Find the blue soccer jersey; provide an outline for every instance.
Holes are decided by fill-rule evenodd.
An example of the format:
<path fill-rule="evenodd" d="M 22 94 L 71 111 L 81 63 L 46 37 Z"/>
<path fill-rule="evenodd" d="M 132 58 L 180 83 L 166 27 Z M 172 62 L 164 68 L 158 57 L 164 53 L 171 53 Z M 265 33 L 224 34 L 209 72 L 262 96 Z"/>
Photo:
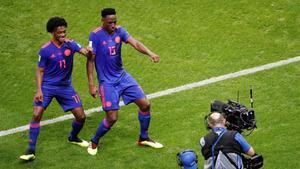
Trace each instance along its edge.
<path fill-rule="evenodd" d="M 146 97 L 143 91 L 136 81 L 132 78 L 130 74 L 126 72 L 124 68 L 122 63 L 121 52 L 122 42 L 126 43 L 130 36 L 126 30 L 119 26 L 112 34 L 108 34 L 107 31 L 100 27 L 91 32 L 89 40 L 89 46 L 93 48 L 93 52 L 95 55 L 95 64 L 99 85 L 99 93 L 101 97 L 102 106 L 105 111 L 110 110 L 114 110 L 119 109 L 120 96 L 122 96 L 124 103 L 128 104 L 138 99 L 144 98 Z"/>
<path fill-rule="evenodd" d="M 73 62 L 74 53 L 80 51 L 81 47 L 79 44 L 72 40 L 68 42 L 66 42 L 60 46 L 58 46 L 52 41 L 50 41 L 43 46 L 40 50 L 39 54 L 39 58 L 38 67 L 43 68 L 44 68 L 44 72 L 42 85 L 59 86 L 64 86 L 71 85 L 72 76 Z"/>
<path fill-rule="evenodd" d="M 42 84 L 43 102 L 40 101 L 36 102 L 34 100 L 34 106 L 42 106 L 45 110 L 51 102 L 54 96 L 58 102 L 64 110 L 64 111 L 68 111 L 74 108 L 82 106 L 82 103 L 78 95 L 71 84 L 71 78 L 73 66 L 73 61 L 74 53 L 80 51 L 81 47 L 79 44 L 72 40 L 65 43 L 58 47 L 53 41 L 50 41 L 44 45 L 41 49 L 39 53 L 39 58 L 38 67 L 44 68 L 44 72 Z"/>
<path fill-rule="evenodd" d="M 95 55 L 95 65 L 97 73 L 98 78 L 98 82 L 113 83 L 119 82 L 122 77 L 125 76 L 126 72 L 123 67 L 122 59 L 121 56 L 121 52 L 122 42 L 126 42 L 130 36 L 126 30 L 122 27 L 118 26 L 115 31 L 111 35 L 106 32 L 101 26 L 90 33 L 89 41 L 89 45 L 93 48 L 93 52 Z"/>

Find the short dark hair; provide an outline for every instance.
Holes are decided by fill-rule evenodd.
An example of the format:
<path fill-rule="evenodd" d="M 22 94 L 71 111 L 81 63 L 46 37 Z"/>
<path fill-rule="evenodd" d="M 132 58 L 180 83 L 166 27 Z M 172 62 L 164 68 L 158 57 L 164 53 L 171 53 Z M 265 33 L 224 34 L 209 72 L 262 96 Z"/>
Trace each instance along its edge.
<path fill-rule="evenodd" d="M 47 32 L 51 33 L 52 32 L 56 29 L 54 28 L 60 27 L 58 26 L 63 26 L 67 27 L 67 23 L 64 18 L 55 16 L 55 17 L 50 18 L 47 23 L 46 28 L 47 28 Z"/>
<path fill-rule="evenodd" d="M 116 12 L 114 8 L 104 8 L 103 10 L 102 8 L 101 14 L 102 18 L 104 18 L 108 15 L 116 15 Z"/>

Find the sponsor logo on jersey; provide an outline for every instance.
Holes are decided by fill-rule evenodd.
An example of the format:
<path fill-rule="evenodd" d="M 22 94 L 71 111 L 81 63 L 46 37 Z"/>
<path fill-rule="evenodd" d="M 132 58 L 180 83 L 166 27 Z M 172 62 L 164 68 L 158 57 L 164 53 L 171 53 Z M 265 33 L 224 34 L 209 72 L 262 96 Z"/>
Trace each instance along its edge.
<path fill-rule="evenodd" d="M 49 57 L 52 59 L 56 57 L 55 54 L 53 54 Z"/>

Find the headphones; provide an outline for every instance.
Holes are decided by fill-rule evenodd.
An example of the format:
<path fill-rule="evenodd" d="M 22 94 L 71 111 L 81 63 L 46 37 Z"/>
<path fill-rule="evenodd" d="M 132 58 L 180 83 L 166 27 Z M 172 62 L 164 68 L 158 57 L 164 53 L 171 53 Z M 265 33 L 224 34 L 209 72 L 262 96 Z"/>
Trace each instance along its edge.
<path fill-rule="evenodd" d="M 184 161 L 182 161 L 182 158 L 185 156 L 191 156 L 188 158 L 192 158 L 193 161 L 189 160 L 191 161 L 187 161 L 191 163 L 195 162 L 197 165 L 198 161 L 198 157 L 196 153 L 192 150 L 190 149 L 186 149 L 188 150 L 184 150 L 178 153 L 177 154 L 177 163 L 180 167 L 184 167 Z"/>

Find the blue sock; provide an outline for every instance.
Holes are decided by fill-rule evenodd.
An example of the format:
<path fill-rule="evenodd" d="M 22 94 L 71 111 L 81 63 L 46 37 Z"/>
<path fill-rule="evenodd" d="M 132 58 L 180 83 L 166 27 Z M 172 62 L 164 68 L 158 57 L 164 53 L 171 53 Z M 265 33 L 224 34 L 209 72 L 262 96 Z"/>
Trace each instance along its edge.
<path fill-rule="evenodd" d="M 35 151 L 37 139 L 39 134 L 40 128 L 40 123 L 38 122 L 32 122 L 30 123 L 29 136 L 29 149 L 33 151 Z"/>
<path fill-rule="evenodd" d="M 101 123 L 100 123 L 96 132 L 96 133 L 92 139 L 93 142 L 97 144 L 98 144 L 100 137 L 104 136 L 110 129 L 111 128 L 109 124 L 106 119 L 107 118 L 104 118 Z"/>
<path fill-rule="evenodd" d="M 150 121 L 151 117 L 150 112 L 144 112 L 140 110 L 138 113 L 138 117 L 140 124 L 140 136 L 143 140 L 144 139 L 148 138 L 148 130 L 150 123 Z"/>
<path fill-rule="evenodd" d="M 70 139 L 73 140 L 77 138 L 78 134 L 81 130 L 83 128 L 84 122 L 79 122 L 75 120 L 72 122 L 72 130 L 70 134 Z"/>

